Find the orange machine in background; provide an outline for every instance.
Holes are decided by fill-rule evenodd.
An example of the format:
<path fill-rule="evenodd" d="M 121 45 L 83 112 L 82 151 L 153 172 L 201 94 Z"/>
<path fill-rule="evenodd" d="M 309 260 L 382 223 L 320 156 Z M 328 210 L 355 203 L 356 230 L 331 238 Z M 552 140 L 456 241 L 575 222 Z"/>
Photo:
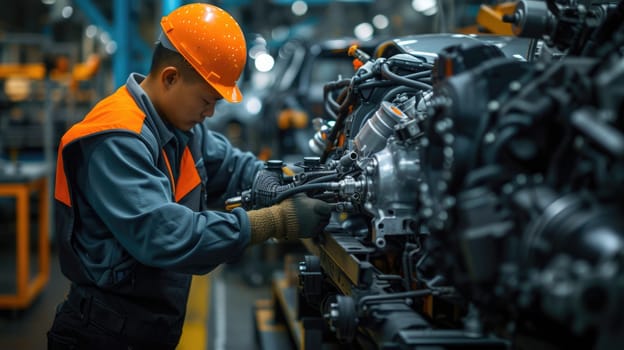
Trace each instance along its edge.
<path fill-rule="evenodd" d="M 100 65 L 100 57 L 96 54 L 92 54 L 83 62 L 76 63 L 72 68 L 67 57 L 62 55 L 55 57 L 49 71 L 51 79 L 60 82 L 65 82 L 69 81 L 73 87 L 77 82 L 88 80 L 94 77 L 98 70 Z M 35 80 L 42 80 L 46 78 L 46 63 L 0 63 L 0 79 L 19 78 L 23 78 Z"/>
<path fill-rule="evenodd" d="M 461 28 L 457 31 L 463 34 L 484 34 L 513 35 L 511 24 L 503 22 L 503 16 L 513 14 L 517 3 L 515 2 L 504 2 L 494 5 L 490 5 L 484 4 L 480 5 L 476 18 L 476 24 L 471 26 Z"/>
<path fill-rule="evenodd" d="M 52 132 L 51 142 L 56 143 L 61 134 L 83 114 L 82 109 L 88 108 L 97 97 L 95 77 L 101 66 L 101 57 L 96 54 L 91 54 L 83 61 L 72 64 L 68 54 L 57 54 L 44 56 L 41 63 L 18 63 L 8 62 L 0 63 L 0 155 L 13 161 L 21 159 L 23 154 L 42 153 L 45 132 Z"/>

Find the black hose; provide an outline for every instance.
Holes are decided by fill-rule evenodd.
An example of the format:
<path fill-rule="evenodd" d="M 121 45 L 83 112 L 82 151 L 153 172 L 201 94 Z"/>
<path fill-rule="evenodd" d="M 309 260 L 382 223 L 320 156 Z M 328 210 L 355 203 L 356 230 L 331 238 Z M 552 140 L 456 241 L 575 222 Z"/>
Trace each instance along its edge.
<path fill-rule="evenodd" d="M 277 195 L 274 200 L 274 203 L 278 203 L 289 197 L 299 193 L 305 192 L 313 190 L 323 190 L 330 189 L 334 183 L 324 182 L 325 183 L 320 183 L 306 184 L 285 190 Z"/>
<path fill-rule="evenodd" d="M 362 83 L 357 87 L 361 90 L 370 88 L 381 87 L 396 85 L 401 83 L 393 80 L 382 80 L 380 81 L 375 81 Z M 425 71 L 423 72 L 419 72 L 413 73 L 403 76 L 404 78 L 412 80 L 417 80 L 426 84 L 428 79 L 430 82 L 430 78 L 431 72 L 429 71 Z"/>
<path fill-rule="evenodd" d="M 324 118 L 326 119 L 330 119 L 335 121 L 337 118 L 337 116 L 335 112 L 331 110 L 328 103 L 325 103 L 324 106 L 324 110 L 328 118 Z"/>
<path fill-rule="evenodd" d="M 327 175 L 325 175 L 311 180 L 306 182 L 306 184 L 311 184 L 315 183 L 324 182 L 334 181 L 339 179 L 339 174 L 335 173 Z"/>
<path fill-rule="evenodd" d="M 321 163 L 324 163 L 333 147 L 335 141 L 339 133 L 343 128 L 346 117 L 349 115 L 350 110 L 349 108 L 354 101 L 355 101 L 353 91 L 353 84 L 351 84 L 345 88 L 344 94 L 341 93 L 340 97 L 344 95 L 344 101 L 338 101 L 340 104 L 338 110 L 336 114 L 336 122 L 332 128 L 327 138 L 324 151 L 321 157 Z"/>
<path fill-rule="evenodd" d="M 343 89 L 349 85 L 350 81 L 349 79 L 342 80 L 326 84 L 324 86 L 323 90 L 324 96 L 330 107 L 334 110 L 338 110 L 340 106 L 339 103 L 331 98 L 331 93 L 336 90 Z M 340 98 L 336 99 L 339 100 Z"/>
<path fill-rule="evenodd" d="M 332 173 L 321 176 L 308 181 L 305 184 L 317 183 L 322 182 L 331 182 L 339 180 L 341 177 L 350 176 L 354 177 L 358 176 L 361 172 L 360 170 L 354 170 L 341 174 L 337 173 L 333 171 L 332 172 Z"/>
<path fill-rule="evenodd" d="M 430 78 L 431 76 L 431 70 L 425 70 L 427 71 L 418 72 L 405 75 L 404 77 L 409 79 L 413 79 Z"/>
<path fill-rule="evenodd" d="M 390 69 L 389 64 L 383 64 L 381 67 L 382 78 L 383 77 L 390 80 L 396 81 L 404 85 L 419 89 L 423 89 L 428 90 L 432 88 L 432 86 L 428 84 L 418 81 L 409 79 L 403 76 L 393 73 Z"/>
<path fill-rule="evenodd" d="M 399 84 L 398 82 L 390 80 L 379 80 L 381 81 L 376 81 L 368 82 L 361 84 L 357 87 L 361 90 L 380 87 L 385 87 Z"/>
<path fill-rule="evenodd" d="M 359 307 L 360 309 L 365 305 L 378 302 L 391 300 L 396 299 L 401 299 L 417 297 L 423 297 L 434 294 L 434 291 L 429 289 L 422 289 L 420 290 L 416 290 L 404 292 L 376 295 L 369 295 L 362 297 L 359 301 Z"/>

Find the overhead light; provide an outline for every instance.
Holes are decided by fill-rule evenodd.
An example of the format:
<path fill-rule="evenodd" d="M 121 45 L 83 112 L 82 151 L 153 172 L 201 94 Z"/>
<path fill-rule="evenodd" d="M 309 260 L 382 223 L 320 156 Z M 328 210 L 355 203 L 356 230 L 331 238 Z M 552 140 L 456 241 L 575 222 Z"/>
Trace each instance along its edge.
<path fill-rule="evenodd" d="M 106 53 L 110 55 L 114 54 L 117 50 L 117 46 L 116 42 L 111 40 L 105 44 L 105 49 Z"/>
<path fill-rule="evenodd" d="M 61 12 L 62 17 L 67 19 L 71 17 L 73 13 L 73 7 L 69 6 L 64 6 Z"/>
<path fill-rule="evenodd" d="M 94 38 L 97 34 L 97 27 L 94 25 L 88 25 L 85 30 L 85 36 L 89 38 Z"/>
<path fill-rule="evenodd" d="M 45 5 L 54 5 L 56 2 L 56 0 L 41 0 L 41 2 Z"/>
<path fill-rule="evenodd" d="M 374 31 L 373 27 L 370 23 L 364 22 L 359 24 L 354 28 L 354 34 L 357 38 L 361 40 L 365 40 L 370 39 L 373 35 Z"/>
<path fill-rule="evenodd" d="M 381 14 L 377 14 L 379 15 L 374 16 L 372 20 L 373 25 L 377 28 L 379 29 L 383 29 L 387 28 L 389 24 L 389 20 L 388 19 L 385 15 Z"/>
<path fill-rule="evenodd" d="M 297 16 L 301 16 L 305 15 L 306 12 L 307 14 L 308 7 L 307 3 L 305 1 L 297 0 L 292 3 L 291 7 L 291 11 Z"/>
<path fill-rule="evenodd" d="M 30 96 L 31 92 L 31 85 L 30 81 L 26 78 L 20 77 L 8 77 L 4 83 L 4 92 L 9 99 L 9 100 L 14 102 L 19 101 L 24 101 Z"/>
<path fill-rule="evenodd" d="M 263 72 L 267 72 L 271 70 L 273 68 L 274 64 L 274 58 L 269 54 L 265 52 L 258 55 L 257 56 L 255 60 L 255 67 L 258 71 Z"/>
<path fill-rule="evenodd" d="M 427 16 L 431 16 L 437 13 L 438 9 L 437 8 L 437 0 L 412 0 L 412 8 L 416 11 L 422 14 Z"/>
<path fill-rule="evenodd" d="M 259 113 L 262 107 L 262 103 L 260 99 L 257 97 L 253 96 L 248 99 L 247 100 L 245 104 L 245 109 L 251 114 L 255 114 Z"/>

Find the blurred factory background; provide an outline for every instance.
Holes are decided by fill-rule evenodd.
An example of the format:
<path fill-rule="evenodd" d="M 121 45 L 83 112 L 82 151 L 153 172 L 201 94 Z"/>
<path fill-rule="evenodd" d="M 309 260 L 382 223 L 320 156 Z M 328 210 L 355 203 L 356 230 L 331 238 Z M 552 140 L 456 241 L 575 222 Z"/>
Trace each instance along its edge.
<path fill-rule="evenodd" d="M 21 0 L 4 2 L 0 17 L 0 349 L 45 349 L 45 334 L 52 322 L 56 305 L 67 291 L 68 281 L 60 274 L 53 237 L 50 194 L 58 140 L 67 128 L 83 117 L 96 101 L 124 83 L 130 72 L 147 72 L 161 17 L 189 0 Z M 306 155 L 311 121 L 322 113 L 322 84 L 353 73 L 352 58 L 345 53 L 354 42 L 371 55 L 379 43 L 400 36 L 425 33 L 475 33 L 493 31 L 511 34 L 491 23 L 477 21 L 484 4 L 493 8 L 504 3 L 465 0 L 217 0 L 208 2 L 224 8 L 239 21 L 247 39 L 248 63 L 241 80 L 244 101 L 238 105 L 220 103 L 213 118 L 206 122 L 229 137 L 237 145 L 267 159 Z M 241 261 L 226 265 L 211 274 L 195 279 L 181 349 L 250 349 L 263 347 L 257 337 L 258 327 L 254 306 L 271 295 L 270 276 L 275 269 L 296 270 L 296 261 L 284 257 L 285 252 L 296 253 L 303 247 L 270 243 L 253 250 Z"/>
<path fill-rule="evenodd" d="M 146 72 L 149 67 L 152 47 L 158 34 L 158 18 L 187 1 L 177 0 L 162 1 L 136 0 L 129 1 L 65 0 L 26 0 L 13 3 L 0 13 L 0 76 L 2 80 L 1 99 L 2 112 L 1 127 L 3 157 L 13 160 L 40 156 L 46 140 L 53 144 L 63 130 L 81 117 L 93 102 L 124 83 L 130 72 Z M 409 34 L 473 30 L 481 3 L 473 1 L 401 0 L 376 1 L 358 0 L 331 1 L 251 0 L 212 1 L 229 12 L 241 23 L 246 36 L 249 54 L 248 66 L 241 80 L 245 92 L 251 92 L 245 102 L 230 113 L 245 113 L 228 125 L 234 129 L 265 110 L 260 92 L 270 89 L 294 90 L 293 84 L 321 83 L 333 79 L 350 67 L 343 52 L 332 55 L 343 59 L 342 68 L 335 67 L 332 60 L 325 66 L 308 68 L 308 74 L 314 81 L 298 76 L 298 70 L 309 63 L 293 59 L 301 49 L 306 57 L 317 55 L 328 56 L 317 51 L 310 53 L 310 47 L 318 43 L 312 50 L 319 50 L 323 41 L 330 41 L 325 46 L 326 51 L 345 49 L 354 42 L 371 42 L 370 47 L 386 39 Z M 40 128 L 48 122 L 51 129 L 45 132 Z M 282 74 L 295 70 L 291 75 Z M 215 120 L 219 124 L 229 124 Z"/>

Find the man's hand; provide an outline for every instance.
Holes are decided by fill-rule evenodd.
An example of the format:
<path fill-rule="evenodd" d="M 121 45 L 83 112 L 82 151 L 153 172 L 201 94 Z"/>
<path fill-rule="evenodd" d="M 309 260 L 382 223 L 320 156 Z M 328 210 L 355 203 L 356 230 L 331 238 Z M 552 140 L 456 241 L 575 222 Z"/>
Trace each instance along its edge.
<path fill-rule="evenodd" d="M 271 237 L 273 237 L 283 240 L 292 240 L 302 238 L 312 238 L 319 234 L 323 228 L 327 225 L 331 213 L 331 209 L 330 205 L 323 201 L 307 197 L 305 194 L 299 194 L 287 199 L 280 203 L 266 208 L 256 210 L 248 211 L 248 215 L 250 220 L 252 237 L 250 242 L 255 243 L 262 242 Z"/>

